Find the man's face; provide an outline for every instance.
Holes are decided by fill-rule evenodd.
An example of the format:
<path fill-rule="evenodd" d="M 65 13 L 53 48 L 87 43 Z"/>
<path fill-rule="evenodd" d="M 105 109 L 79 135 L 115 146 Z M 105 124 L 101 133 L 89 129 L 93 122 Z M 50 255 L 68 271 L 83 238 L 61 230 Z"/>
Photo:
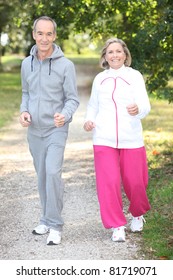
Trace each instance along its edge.
<path fill-rule="evenodd" d="M 39 20 L 36 25 L 36 29 L 37 30 L 33 31 L 33 37 L 36 42 L 37 48 L 38 46 L 38 51 L 42 52 L 46 52 L 46 53 L 52 50 L 52 44 L 56 37 L 56 33 L 54 31 L 54 27 L 52 22 L 51 21 L 43 20 Z"/>

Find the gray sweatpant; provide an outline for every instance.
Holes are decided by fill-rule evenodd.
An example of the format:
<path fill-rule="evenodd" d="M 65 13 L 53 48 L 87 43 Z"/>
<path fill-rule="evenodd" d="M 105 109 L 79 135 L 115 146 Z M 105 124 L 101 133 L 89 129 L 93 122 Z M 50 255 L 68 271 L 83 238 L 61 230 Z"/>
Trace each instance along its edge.
<path fill-rule="evenodd" d="M 62 173 L 62 168 L 64 156 L 64 152 L 67 136 L 67 132 L 55 132 L 50 135 L 46 137 L 40 137 L 33 135 L 28 132 L 28 136 L 27 137 L 30 151 L 32 156 L 35 169 L 37 174 L 38 180 L 38 188 L 42 209 L 42 216 L 39 222 L 48 226 L 53 229 L 61 231 L 64 223 L 61 214 L 63 206 L 63 199 L 64 187 L 63 182 L 61 177 Z"/>

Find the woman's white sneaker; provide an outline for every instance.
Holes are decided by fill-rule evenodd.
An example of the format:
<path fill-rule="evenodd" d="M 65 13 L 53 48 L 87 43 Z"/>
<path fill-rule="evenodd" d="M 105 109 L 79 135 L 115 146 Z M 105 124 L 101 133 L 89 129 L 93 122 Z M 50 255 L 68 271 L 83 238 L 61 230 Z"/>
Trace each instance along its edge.
<path fill-rule="evenodd" d="M 61 232 L 58 231 L 53 229 L 50 229 L 50 231 L 49 235 L 47 239 L 47 245 L 57 245 L 61 243 L 61 234 L 62 236 Z"/>
<path fill-rule="evenodd" d="M 117 242 L 125 242 L 125 232 L 124 228 L 126 227 L 122 226 L 121 227 L 115 228 L 113 228 L 113 232 L 112 237 L 111 236 L 112 241 Z"/>
<path fill-rule="evenodd" d="M 37 226 L 37 228 L 36 226 L 32 232 L 33 234 L 38 235 L 42 235 L 48 233 L 49 229 L 49 227 L 45 226 L 47 225 L 41 224 Z"/>
<path fill-rule="evenodd" d="M 130 227 L 131 231 L 134 232 L 139 232 L 143 230 L 143 222 L 145 222 L 145 220 L 143 216 L 139 216 L 137 217 L 133 217 L 132 220 Z"/>

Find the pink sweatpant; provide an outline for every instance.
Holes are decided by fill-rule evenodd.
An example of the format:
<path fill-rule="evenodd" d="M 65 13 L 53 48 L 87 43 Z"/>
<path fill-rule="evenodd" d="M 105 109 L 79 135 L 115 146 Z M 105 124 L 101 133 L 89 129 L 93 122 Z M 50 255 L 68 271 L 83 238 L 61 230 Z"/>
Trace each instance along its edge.
<path fill-rule="evenodd" d="M 125 225 L 127 222 L 125 216 L 123 212 L 123 204 L 122 199 L 121 190 L 122 184 L 129 202 L 129 210 L 134 217 L 140 216 L 146 213 L 150 209 L 150 205 L 147 196 L 146 190 L 148 183 L 148 171 L 145 147 L 138 148 L 134 149 L 118 149 L 110 147 L 104 146 L 94 145 L 94 157 L 96 177 L 96 182 L 98 198 L 100 206 L 100 212 L 102 221 L 105 228 L 114 228 Z"/>

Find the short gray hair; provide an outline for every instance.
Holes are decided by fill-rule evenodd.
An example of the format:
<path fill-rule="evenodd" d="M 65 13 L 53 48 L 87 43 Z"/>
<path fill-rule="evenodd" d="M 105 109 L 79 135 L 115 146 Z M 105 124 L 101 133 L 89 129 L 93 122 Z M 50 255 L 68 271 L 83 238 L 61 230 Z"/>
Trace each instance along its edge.
<path fill-rule="evenodd" d="M 109 65 L 105 58 L 106 52 L 107 49 L 109 45 L 113 43 L 117 43 L 121 44 L 121 45 L 123 48 L 125 55 L 126 53 L 126 58 L 125 63 L 124 61 L 125 66 L 130 66 L 132 61 L 131 55 L 129 50 L 126 44 L 123 40 L 116 38 L 111 38 L 107 40 L 102 50 L 100 60 L 100 66 L 105 69 L 109 69 L 110 66 Z"/>
<path fill-rule="evenodd" d="M 38 21 L 43 20 L 47 21 L 51 21 L 53 25 L 54 29 L 54 33 L 56 34 L 57 25 L 55 21 L 51 18 L 47 16 L 42 16 L 38 18 L 34 21 L 33 27 L 33 31 L 36 32 L 36 26 L 38 22 Z"/>

